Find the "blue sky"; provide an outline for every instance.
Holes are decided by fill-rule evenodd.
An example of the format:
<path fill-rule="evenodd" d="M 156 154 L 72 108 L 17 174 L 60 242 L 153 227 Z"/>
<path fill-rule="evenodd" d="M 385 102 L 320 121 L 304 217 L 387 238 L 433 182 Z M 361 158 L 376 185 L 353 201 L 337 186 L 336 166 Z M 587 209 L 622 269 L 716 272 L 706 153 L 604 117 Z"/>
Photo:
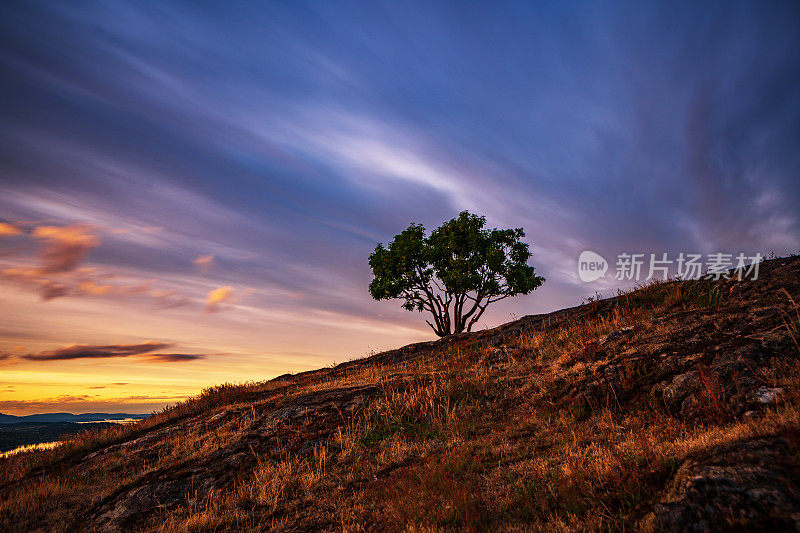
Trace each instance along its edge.
<path fill-rule="evenodd" d="M 431 337 L 420 316 L 369 298 L 367 257 L 377 242 L 387 242 L 413 220 L 431 228 L 467 209 L 486 215 L 491 226 L 524 227 L 534 252 L 532 263 L 549 280 L 543 288 L 487 311 L 482 326 L 575 304 L 596 290 L 613 291 L 617 283 L 582 284 L 574 271 L 578 254 L 587 248 L 612 258 L 620 252 L 796 252 L 800 247 L 800 9 L 793 2 L 451 2 L 4 2 L 0 10 L 0 136 L 0 221 L 9 228 L 0 238 L 4 318 L 0 334 L 5 392 L 0 387 L 0 410 L 10 412 L 60 406 L 75 410 L 109 401 L 153 407 L 210 382 L 265 378 Z M 49 361 L 23 358 L 80 343 L 96 347 L 147 342 L 167 344 L 187 358 L 91 357 Z M 86 394 L 78 389 L 130 381 L 125 391 Z"/>

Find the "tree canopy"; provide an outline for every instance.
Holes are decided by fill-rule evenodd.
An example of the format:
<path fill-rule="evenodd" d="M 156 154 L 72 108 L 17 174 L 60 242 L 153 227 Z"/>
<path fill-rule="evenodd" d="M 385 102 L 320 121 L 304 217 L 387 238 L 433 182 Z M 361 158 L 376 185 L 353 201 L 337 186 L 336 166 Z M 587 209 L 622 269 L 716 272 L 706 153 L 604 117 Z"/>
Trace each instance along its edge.
<path fill-rule="evenodd" d="M 471 330 L 491 303 L 520 294 L 527 294 L 539 287 L 545 280 L 527 263 L 531 255 L 528 244 L 521 240 L 525 235 L 523 229 L 485 229 L 486 218 L 463 210 L 458 217 L 446 222 L 427 236 L 423 225 L 412 223 L 385 247 L 380 242 L 368 259 L 374 277 L 369 286 L 370 294 L 377 300 L 400 298 L 404 300 L 402 305 L 406 310 L 426 311 L 432 315 L 432 320 L 425 320 L 439 337 Z"/>

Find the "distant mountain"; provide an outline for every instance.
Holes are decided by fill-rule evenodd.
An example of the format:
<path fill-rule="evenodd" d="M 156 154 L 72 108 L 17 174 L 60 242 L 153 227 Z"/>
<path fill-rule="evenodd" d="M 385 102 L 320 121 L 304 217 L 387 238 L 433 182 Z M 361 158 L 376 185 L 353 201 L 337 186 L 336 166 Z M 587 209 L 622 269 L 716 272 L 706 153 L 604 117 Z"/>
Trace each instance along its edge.
<path fill-rule="evenodd" d="M 0 424 L 35 423 L 70 422 L 98 422 L 108 420 L 122 420 L 131 418 L 138 419 L 145 418 L 150 415 L 144 414 L 110 413 L 86 413 L 82 414 L 60 413 L 50 413 L 21 416 L 9 415 L 0 413 Z"/>

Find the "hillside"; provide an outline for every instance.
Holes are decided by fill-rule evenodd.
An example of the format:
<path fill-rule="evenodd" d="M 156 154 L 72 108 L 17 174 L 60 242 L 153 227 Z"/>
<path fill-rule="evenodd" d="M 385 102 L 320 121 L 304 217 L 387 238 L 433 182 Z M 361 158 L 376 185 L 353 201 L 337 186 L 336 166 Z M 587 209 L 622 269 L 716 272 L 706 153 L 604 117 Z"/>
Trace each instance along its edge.
<path fill-rule="evenodd" d="M 763 262 L 758 281 L 693 281 L 653 283 L 626 294 L 545 315 L 529 316 L 491 330 L 409 346 L 331 367 L 254 384 L 217 387 L 175 407 L 128 426 L 85 432 L 61 447 L 0 459 L 0 531 L 140 530 L 189 531 L 224 530 L 552 530 L 774 530 L 800 528 L 800 311 L 800 256 Z"/>

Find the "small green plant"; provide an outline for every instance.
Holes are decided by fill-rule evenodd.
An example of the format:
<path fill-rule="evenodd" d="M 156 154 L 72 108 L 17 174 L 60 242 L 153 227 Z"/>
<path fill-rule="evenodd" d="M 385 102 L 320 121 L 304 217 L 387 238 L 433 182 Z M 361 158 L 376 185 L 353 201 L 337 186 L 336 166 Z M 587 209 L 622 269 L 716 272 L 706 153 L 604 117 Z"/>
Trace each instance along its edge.
<path fill-rule="evenodd" d="M 694 280 L 680 285 L 680 300 L 693 307 L 700 308 L 717 308 L 722 301 L 720 288 L 714 284 L 713 280 L 700 279 L 702 280 Z"/>
<path fill-rule="evenodd" d="M 359 437 L 359 443 L 365 446 L 372 446 L 388 439 L 398 434 L 418 440 L 431 440 L 437 438 L 439 435 L 435 429 L 424 423 L 387 423 L 378 426 L 367 431 Z"/>

